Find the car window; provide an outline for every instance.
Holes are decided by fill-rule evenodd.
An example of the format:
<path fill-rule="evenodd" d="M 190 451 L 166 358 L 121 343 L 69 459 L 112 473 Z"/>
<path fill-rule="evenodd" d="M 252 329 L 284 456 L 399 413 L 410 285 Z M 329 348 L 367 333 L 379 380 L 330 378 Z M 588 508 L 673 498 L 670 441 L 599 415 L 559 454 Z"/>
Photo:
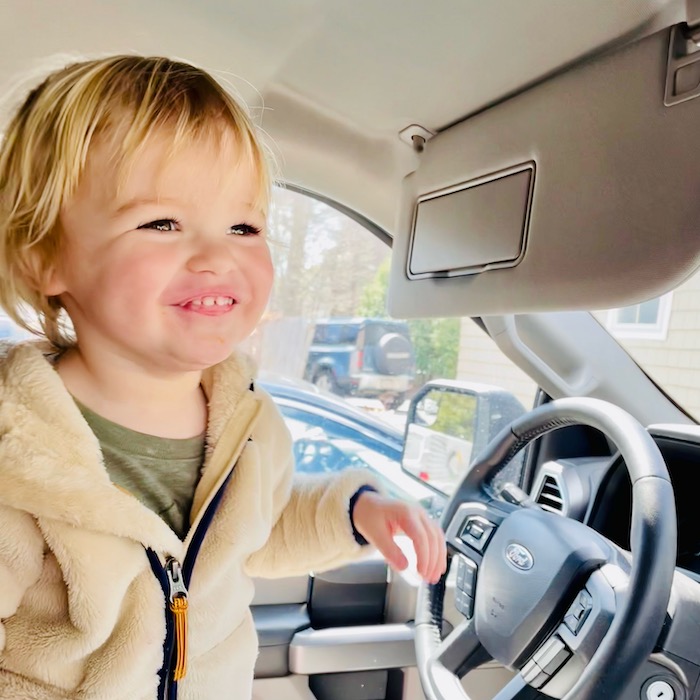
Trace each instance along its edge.
<path fill-rule="evenodd" d="M 315 330 L 313 340 L 314 343 L 332 344 L 339 344 L 354 343 L 358 336 L 359 330 L 359 326 L 348 324 L 321 324 L 315 325 Z"/>
<path fill-rule="evenodd" d="M 274 375 L 307 382 L 404 431 L 408 400 L 428 381 L 439 378 L 484 383 L 509 391 L 527 410 L 533 406 L 537 388 L 534 382 L 510 361 L 471 318 L 393 319 L 387 315 L 386 304 L 391 248 L 358 223 L 324 203 L 290 190 L 276 189 L 270 221 L 272 252 L 276 268 L 276 284 L 269 307 L 261 326 L 248 346 L 264 370 Z M 370 456 L 349 444 L 342 446 L 340 437 L 324 426 L 315 443 L 308 435 L 304 439 L 304 451 L 298 446 L 298 463 L 303 470 L 332 468 L 334 461 L 344 468 L 359 461 L 371 462 Z M 431 485 L 429 472 L 422 477 Z"/>
<path fill-rule="evenodd" d="M 420 502 L 427 507 L 431 505 L 432 493 L 402 473 L 400 462 L 401 451 L 398 446 L 390 446 L 370 437 L 360 430 L 356 430 L 344 423 L 342 417 L 318 412 L 281 401 L 278 404 L 292 435 L 296 470 L 301 473 L 318 474 L 342 471 L 349 468 L 367 469 L 387 493 L 396 498 L 410 502 Z"/>

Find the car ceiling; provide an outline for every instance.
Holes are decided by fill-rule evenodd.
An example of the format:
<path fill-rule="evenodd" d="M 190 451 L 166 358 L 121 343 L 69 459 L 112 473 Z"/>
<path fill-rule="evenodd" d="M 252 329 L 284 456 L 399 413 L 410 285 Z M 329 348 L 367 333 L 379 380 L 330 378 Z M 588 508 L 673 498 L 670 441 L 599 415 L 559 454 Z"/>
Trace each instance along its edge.
<path fill-rule="evenodd" d="M 414 123 L 436 132 L 589 55 L 681 20 L 685 4 L 676 0 L 579 0 L 570 3 L 557 0 L 502 0 L 493 3 L 480 0 L 389 0 L 348 3 L 344 0 L 146 0 L 124 0 L 119 3 L 72 0 L 56 3 L 43 0 L 5 0 L 0 6 L 0 84 L 11 86 L 17 74 L 38 70 L 52 54 L 89 55 L 114 52 L 136 52 L 181 57 L 203 65 L 229 81 L 249 104 L 274 142 L 283 179 L 351 207 L 380 226 L 390 230 L 395 220 L 394 202 L 403 176 L 416 166 L 413 152 L 397 137 L 401 130 Z"/>

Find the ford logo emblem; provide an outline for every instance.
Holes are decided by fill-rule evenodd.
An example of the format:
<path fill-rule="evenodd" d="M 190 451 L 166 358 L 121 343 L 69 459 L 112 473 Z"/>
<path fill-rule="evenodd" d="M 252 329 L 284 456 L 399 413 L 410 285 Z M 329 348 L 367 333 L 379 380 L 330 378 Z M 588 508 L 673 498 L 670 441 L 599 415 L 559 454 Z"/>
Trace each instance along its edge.
<path fill-rule="evenodd" d="M 519 570 L 524 571 L 531 569 L 534 564 L 534 560 L 533 556 L 528 549 L 521 545 L 516 543 L 512 543 L 505 549 L 505 556 L 509 563 Z"/>

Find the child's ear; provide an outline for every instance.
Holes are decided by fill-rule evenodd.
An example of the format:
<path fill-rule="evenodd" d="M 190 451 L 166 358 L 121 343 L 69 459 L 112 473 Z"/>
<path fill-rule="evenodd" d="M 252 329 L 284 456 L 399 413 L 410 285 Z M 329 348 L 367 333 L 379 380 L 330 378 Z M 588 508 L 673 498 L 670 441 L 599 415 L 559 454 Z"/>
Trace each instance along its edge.
<path fill-rule="evenodd" d="M 43 272 L 42 278 L 39 282 L 39 291 L 44 295 L 48 297 L 54 296 L 58 296 L 64 292 L 66 288 L 60 269 L 57 265 L 53 265 Z"/>
<path fill-rule="evenodd" d="M 63 293 L 66 289 L 63 272 L 61 248 L 62 231 L 60 221 L 58 221 L 48 240 L 40 247 L 34 247 L 29 250 L 25 259 L 30 277 L 32 278 L 36 289 L 43 295 L 47 297 L 57 296 Z"/>

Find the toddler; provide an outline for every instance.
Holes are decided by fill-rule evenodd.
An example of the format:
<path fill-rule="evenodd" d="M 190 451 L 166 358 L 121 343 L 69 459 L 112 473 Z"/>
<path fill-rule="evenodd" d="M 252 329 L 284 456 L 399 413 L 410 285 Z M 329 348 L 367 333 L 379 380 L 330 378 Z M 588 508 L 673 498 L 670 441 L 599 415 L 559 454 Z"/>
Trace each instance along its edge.
<path fill-rule="evenodd" d="M 0 305 L 25 328 L 28 309 L 39 319 L 43 339 L 0 348 L 0 698 L 43 700 L 65 699 L 250 698 L 257 645 L 252 617 L 253 577 L 290 576 L 337 567 L 373 544 L 396 569 L 407 565 L 392 536 L 401 531 L 413 540 L 419 574 L 433 583 L 444 573 L 446 555 L 443 534 L 421 509 L 382 497 L 365 471 L 349 471 L 327 478 L 294 478 L 290 437 L 272 400 L 255 383 L 253 366 L 235 347 L 254 330 L 268 301 L 273 273 L 265 230 L 271 180 L 260 140 L 246 112 L 209 74 L 193 66 L 161 58 L 118 56 L 73 64 L 52 74 L 29 94 L 5 127 L 0 152 Z"/>

